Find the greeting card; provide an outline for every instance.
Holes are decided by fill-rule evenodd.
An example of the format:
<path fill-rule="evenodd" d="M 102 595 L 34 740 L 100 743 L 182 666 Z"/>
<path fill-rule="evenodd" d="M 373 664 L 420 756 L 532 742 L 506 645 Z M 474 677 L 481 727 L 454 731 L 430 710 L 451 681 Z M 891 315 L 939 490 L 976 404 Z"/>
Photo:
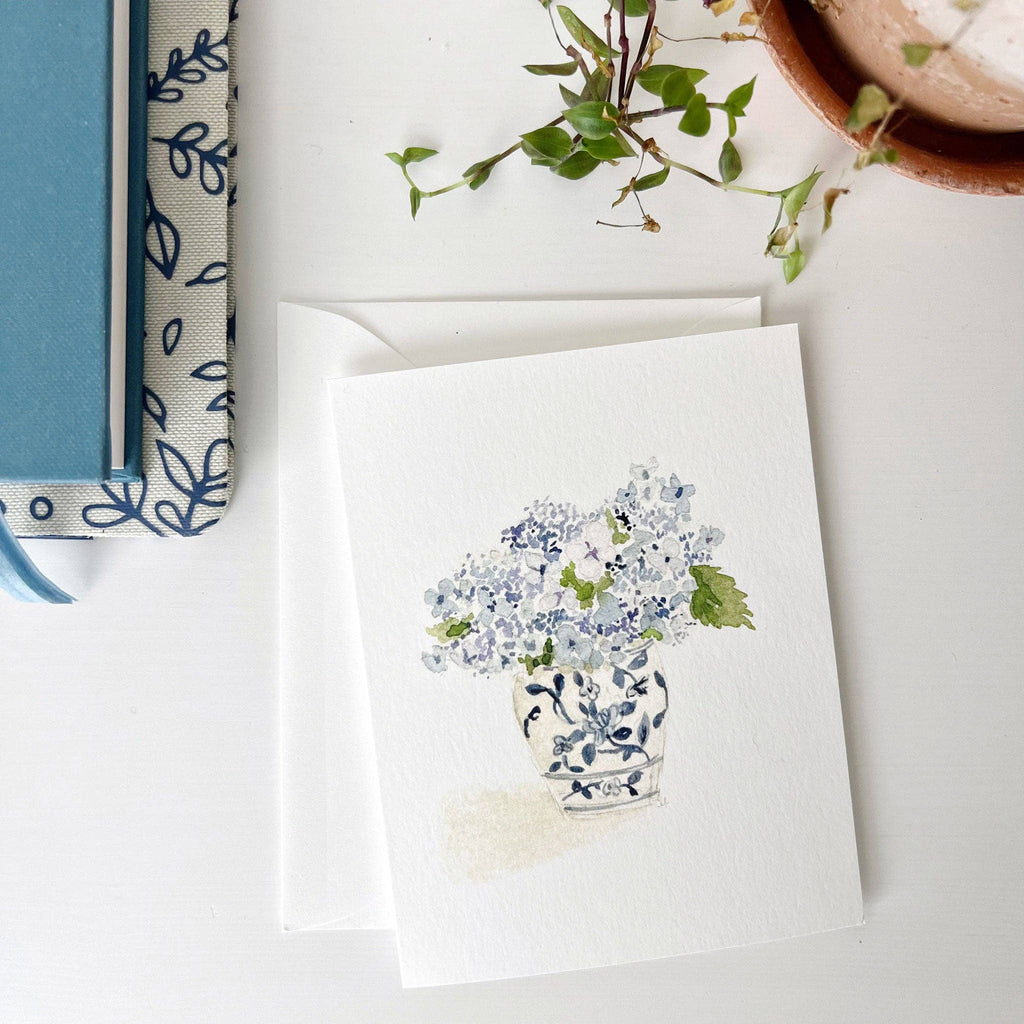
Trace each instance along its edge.
<path fill-rule="evenodd" d="M 781 327 L 394 372 L 331 382 L 404 979 L 407 985 L 443 984 L 606 965 L 775 939 L 858 924 L 862 906 L 796 328 Z"/>

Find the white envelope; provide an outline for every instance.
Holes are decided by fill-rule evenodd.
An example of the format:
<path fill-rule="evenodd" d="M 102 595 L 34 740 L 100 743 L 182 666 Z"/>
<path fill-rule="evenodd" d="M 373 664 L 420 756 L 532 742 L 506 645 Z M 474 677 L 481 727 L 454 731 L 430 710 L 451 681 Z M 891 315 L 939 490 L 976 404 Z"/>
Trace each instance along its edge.
<path fill-rule="evenodd" d="M 314 307 L 285 303 L 278 306 L 279 402 L 280 643 L 282 772 L 282 920 L 284 929 L 393 929 L 394 915 L 350 557 L 351 543 L 344 514 L 327 380 L 368 373 L 760 326 L 760 299 L 710 299 L 666 299 L 335 303 Z"/>

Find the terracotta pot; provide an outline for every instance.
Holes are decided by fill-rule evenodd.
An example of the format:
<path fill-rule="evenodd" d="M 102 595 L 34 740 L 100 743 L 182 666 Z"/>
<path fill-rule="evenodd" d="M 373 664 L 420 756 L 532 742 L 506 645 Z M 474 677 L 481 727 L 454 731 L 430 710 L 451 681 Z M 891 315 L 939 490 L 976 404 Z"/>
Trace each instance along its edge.
<path fill-rule="evenodd" d="M 950 190 L 989 195 L 1024 195 L 1024 131 L 966 131 L 951 124 L 948 104 L 930 118 L 908 109 L 896 118 L 888 136 L 900 159 L 892 168 L 902 175 Z M 762 17 L 762 30 L 768 41 L 770 54 L 783 76 L 821 120 L 854 147 L 863 148 L 871 137 L 871 128 L 855 136 L 843 126 L 859 87 L 876 76 L 852 65 L 849 52 L 837 37 L 833 22 L 819 15 L 807 0 L 749 0 L 751 8 Z M 918 97 L 919 108 L 927 101 Z M 941 115 L 947 123 L 933 119 Z"/>

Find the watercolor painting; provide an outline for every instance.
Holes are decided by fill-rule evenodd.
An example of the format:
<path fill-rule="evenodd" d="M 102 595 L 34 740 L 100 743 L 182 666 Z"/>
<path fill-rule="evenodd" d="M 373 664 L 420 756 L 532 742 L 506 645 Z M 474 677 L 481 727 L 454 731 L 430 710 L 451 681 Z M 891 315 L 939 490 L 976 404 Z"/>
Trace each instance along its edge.
<path fill-rule="evenodd" d="M 572 503 L 539 500 L 526 508 L 524 519 L 502 531 L 497 549 L 483 556 L 468 555 L 460 567 L 425 592 L 424 599 L 435 622 L 425 629 L 432 641 L 421 656 L 425 667 L 436 674 L 457 667 L 476 675 L 511 681 L 516 722 L 556 803 L 565 815 L 586 816 L 658 804 L 670 697 L 659 648 L 681 643 L 695 625 L 755 629 L 745 595 L 717 563 L 724 532 L 713 526 L 691 527 L 691 501 L 696 488 L 673 474 L 661 477 L 654 458 L 631 466 L 629 482 L 594 509 L 585 512 Z"/>

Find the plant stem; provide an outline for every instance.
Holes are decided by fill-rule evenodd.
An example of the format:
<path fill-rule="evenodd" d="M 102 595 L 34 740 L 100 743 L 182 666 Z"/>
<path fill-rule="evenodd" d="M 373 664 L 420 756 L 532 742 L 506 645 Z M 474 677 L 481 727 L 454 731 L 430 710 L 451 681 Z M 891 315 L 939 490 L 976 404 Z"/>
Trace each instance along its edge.
<path fill-rule="evenodd" d="M 462 178 L 458 181 L 437 189 L 429 191 L 420 190 L 421 198 L 430 198 L 444 194 L 470 184 L 482 173 L 489 170 L 508 157 L 522 148 L 523 143 L 520 141 L 482 164 L 474 175 Z M 407 168 L 403 167 L 402 172 L 407 182 L 414 188 L 419 188 L 409 174 Z M 560 116 L 547 123 L 544 127 L 555 127 L 565 120 L 564 116 Z"/>
<path fill-rule="evenodd" d="M 633 65 L 630 71 L 624 94 L 624 102 L 628 104 L 636 77 L 643 65 L 646 50 L 651 38 L 657 7 L 657 0 L 648 0 L 648 14 L 638 51 Z M 625 8 L 625 0 L 622 0 L 622 7 Z M 623 71 L 625 68 L 625 61 L 623 61 Z M 619 107 L 622 109 L 622 102 Z"/>
<path fill-rule="evenodd" d="M 620 30 L 619 45 L 621 50 L 617 105 L 621 110 L 624 99 L 627 75 L 630 43 L 626 22 L 625 0 L 621 0 L 619 12 L 620 16 Z"/>
<path fill-rule="evenodd" d="M 646 110 L 628 114 L 626 116 L 627 123 L 631 124 L 639 122 L 647 118 L 661 116 L 671 113 L 683 112 L 687 109 L 685 105 L 676 105 Z M 709 107 L 714 105 L 709 103 Z"/>
<path fill-rule="evenodd" d="M 652 140 L 645 140 L 626 124 L 622 130 L 663 166 L 674 168 L 698 178 L 708 184 L 721 190 L 760 195 L 773 198 L 781 198 L 781 192 L 727 183 L 704 173 L 688 165 L 683 164 L 670 158 L 654 145 Z"/>
<path fill-rule="evenodd" d="M 751 41 L 766 42 L 766 39 L 754 34 L 734 34 L 724 37 L 722 35 L 714 36 L 701 36 L 678 38 L 669 37 L 659 33 L 660 37 L 665 40 L 676 43 L 682 43 L 696 41 L 734 42 L 747 41 Z"/>

